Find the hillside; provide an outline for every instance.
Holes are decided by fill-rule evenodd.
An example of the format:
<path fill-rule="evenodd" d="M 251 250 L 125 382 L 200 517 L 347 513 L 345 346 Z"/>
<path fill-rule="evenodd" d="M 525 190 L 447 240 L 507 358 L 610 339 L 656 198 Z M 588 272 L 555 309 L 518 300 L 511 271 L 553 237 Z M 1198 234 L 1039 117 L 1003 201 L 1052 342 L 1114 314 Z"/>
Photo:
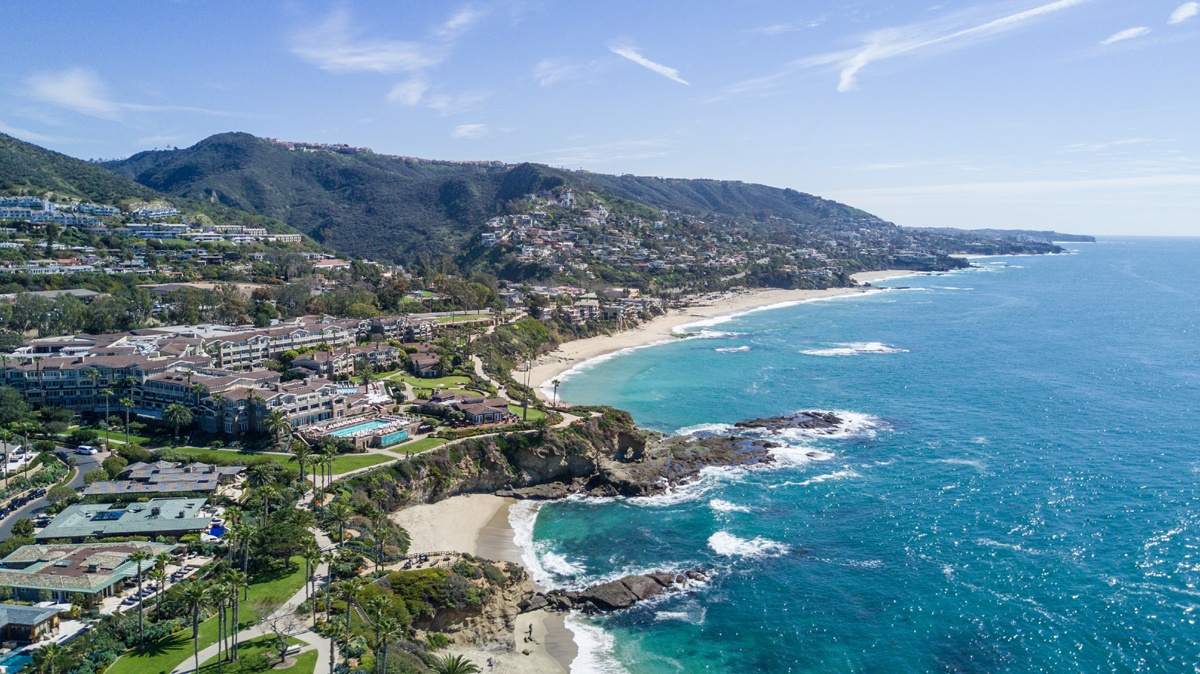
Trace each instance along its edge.
<path fill-rule="evenodd" d="M 318 150 L 269 141 L 240 132 L 213 136 L 185 149 L 141 153 L 104 166 L 156 190 L 184 197 L 216 201 L 232 207 L 274 217 L 336 249 L 364 256 L 410 262 L 424 254 L 432 258 L 461 251 L 486 218 L 503 212 L 507 203 L 529 194 L 562 187 L 633 201 L 645 210 L 666 209 L 703 217 L 717 216 L 764 223 L 771 215 L 800 225 L 882 221 L 852 207 L 789 190 L 732 181 L 666 179 L 566 171 L 533 164 L 510 166 L 492 162 L 442 162 L 381 155 L 362 149 L 333 146 Z"/>
<path fill-rule="evenodd" d="M 164 196 L 126 177 L 114 173 L 96 164 L 76 159 L 0 133 L 0 192 L 6 193 L 27 190 L 42 192 L 48 190 L 98 203 L 113 204 L 132 199 L 154 199 Z"/>

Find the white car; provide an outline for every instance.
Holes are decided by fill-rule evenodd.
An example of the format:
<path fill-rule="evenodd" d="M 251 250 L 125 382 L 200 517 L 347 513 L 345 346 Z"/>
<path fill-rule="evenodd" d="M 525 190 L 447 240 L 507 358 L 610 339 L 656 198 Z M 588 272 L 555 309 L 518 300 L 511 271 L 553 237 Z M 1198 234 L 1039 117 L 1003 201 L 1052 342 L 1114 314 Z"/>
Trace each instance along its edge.
<path fill-rule="evenodd" d="M 95 447 L 86 445 L 79 445 L 76 450 L 76 454 L 85 455 L 95 455 L 99 453 L 99 449 Z"/>

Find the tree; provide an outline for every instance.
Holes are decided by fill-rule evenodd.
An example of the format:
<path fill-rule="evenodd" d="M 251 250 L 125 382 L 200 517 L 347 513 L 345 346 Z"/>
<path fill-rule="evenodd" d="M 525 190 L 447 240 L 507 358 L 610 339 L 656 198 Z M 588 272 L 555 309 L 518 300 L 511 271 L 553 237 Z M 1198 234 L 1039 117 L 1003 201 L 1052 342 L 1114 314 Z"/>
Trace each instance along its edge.
<path fill-rule="evenodd" d="M 69 502 L 75 499 L 78 495 L 77 491 L 66 485 L 57 485 L 49 489 L 47 495 L 47 499 L 51 504 L 56 505 Z"/>
<path fill-rule="evenodd" d="M 139 648 L 144 647 L 144 616 L 142 596 L 142 584 L 143 580 L 142 569 L 142 563 L 153 559 L 153 555 L 145 550 L 136 550 L 128 556 L 128 559 L 136 563 L 138 594 L 138 618 Z"/>
<path fill-rule="evenodd" d="M 263 597 L 254 601 L 254 607 L 264 632 L 273 633 L 275 646 L 281 663 L 285 660 L 287 651 L 289 647 L 289 637 L 293 634 L 299 632 L 302 627 L 302 622 L 295 612 L 284 607 L 284 603 L 277 599 Z"/>
<path fill-rule="evenodd" d="M 168 578 L 168 573 L 163 565 L 157 565 L 147 572 L 147 576 L 156 583 L 156 600 L 160 602 L 165 585 Z"/>
<path fill-rule="evenodd" d="M 345 526 L 349 521 L 353 514 L 352 508 L 342 500 L 338 500 L 333 502 L 327 510 L 326 516 L 331 524 L 336 524 L 338 532 L 338 537 L 337 541 L 339 546 L 344 545 L 344 532 Z"/>
<path fill-rule="evenodd" d="M 346 602 L 345 628 L 343 644 L 344 648 L 349 646 L 352 609 L 365 585 L 365 581 L 359 578 L 352 578 L 342 582 L 339 586 L 339 590 Z"/>
<path fill-rule="evenodd" d="M 83 477 L 84 482 L 89 485 L 95 483 L 93 482 L 108 480 L 109 478 L 108 472 L 102 468 L 99 468 L 86 472 Z"/>
<path fill-rule="evenodd" d="M 11 530 L 13 535 L 20 537 L 31 536 L 34 532 L 35 527 L 33 521 L 28 518 L 21 518 L 14 522 Z"/>
<path fill-rule="evenodd" d="M 380 660 L 380 665 L 378 671 L 382 674 L 386 674 L 387 670 L 388 646 L 390 640 L 400 636 L 404 633 L 404 627 L 396 620 L 388 616 L 381 616 L 375 624 L 376 640 L 378 644 L 377 656 Z"/>
<path fill-rule="evenodd" d="M 552 408 L 557 408 L 557 391 L 561 382 L 558 378 L 551 381 L 553 388 Z"/>
<path fill-rule="evenodd" d="M 52 642 L 33 651 L 31 664 L 37 674 L 59 674 L 73 668 L 68 661 L 70 657 L 69 649 L 57 643 Z"/>
<path fill-rule="evenodd" d="M 109 404 L 111 399 L 115 394 L 113 390 L 109 388 L 103 388 L 100 393 L 105 398 L 105 423 L 104 430 L 106 431 L 105 438 L 105 444 L 108 445 L 108 438 L 107 434 L 110 412 Z"/>
<path fill-rule="evenodd" d="M 193 581 L 186 584 L 180 593 L 180 599 L 191 614 L 192 620 L 195 667 L 194 671 L 199 672 L 199 634 L 200 614 L 209 604 L 210 595 L 206 586 L 198 581 Z"/>
<path fill-rule="evenodd" d="M 264 430 L 272 435 L 277 445 L 282 445 L 282 438 L 291 433 L 292 427 L 290 420 L 286 414 L 279 410 L 273 410 L 264 416 L 262 424 Z"/>
<path fill-rule="evenodd" d="M 288 461 L 297 463 L 300 469 L 300 476 L 302 485 L 305 479 L 305 468 L 313 454 L 312 450 L 308 445 L 301 441 L 293 441 L 290 445 L 291 456 Z"/>
<path fill-rule="evenodd" d="M 232 613 L 231 646 L 232 660 L 238 660 L 238 640 L 237 636 L 240 629 L 240 604 L 242 600 L 239 590 L 245 590 L 248 597 L 248 589 L 249 585 L 248 576 L 243 572 L 231 569 L 224 574 L 223 580 L 232 589 Z"/>
<path fill-rule="evenodd" d="M 190 425 L 193 420 L 193 415 L 190 409 L 182 404 L 178 403 L 172 403 L 165 408 L 162 414 L 163 421 L 173 426 L 174 436 L 178 441 L 180 427 Z"/>
<path fill-rule="evenodd" d="M 481 671 L 479 667 L 461 655 L 446 655 L 441 658 L 436 660 L 432 668 L 435 674 L 479 674 Z"/>
<path fill-rule="evenodd" d="M 119 402 L 125 411 L 125 430 L 124 434 L 125 438 L 125 444 L 129 445 L 129 435 L 130 413 L 134 403 L 131 397 L 122 397 Z"/>

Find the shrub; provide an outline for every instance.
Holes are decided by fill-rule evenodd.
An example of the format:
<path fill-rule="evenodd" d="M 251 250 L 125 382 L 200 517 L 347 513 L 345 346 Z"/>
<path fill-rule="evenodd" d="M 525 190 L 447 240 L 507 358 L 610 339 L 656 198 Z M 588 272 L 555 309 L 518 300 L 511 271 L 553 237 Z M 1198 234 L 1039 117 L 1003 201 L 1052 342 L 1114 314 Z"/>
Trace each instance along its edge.
<path fill-rule="evenodd" d="M 428 634 L 426 641 L 427 641 L 430 650 L 438 650 L 447 647 L 451 642 L 450 638 L 444 634 L 439 632 L 433 632 Z"/>
<path fill-rule="evenodd" d="M 89 485 L 95 482 L 109 479 L 109 473 L 102 468 L 100 468 L 86 472 L 83 477 L 85 484 Z"/>

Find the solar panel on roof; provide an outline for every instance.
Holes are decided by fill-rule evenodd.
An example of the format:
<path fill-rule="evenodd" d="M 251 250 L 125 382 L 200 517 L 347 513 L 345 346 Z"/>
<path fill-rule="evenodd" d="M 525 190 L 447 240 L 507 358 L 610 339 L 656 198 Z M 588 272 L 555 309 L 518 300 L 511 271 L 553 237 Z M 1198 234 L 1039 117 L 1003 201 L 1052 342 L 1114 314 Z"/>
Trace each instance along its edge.
<path fill-rule="evenodd" d="M 93 521 L 114 521 L 119 519 L 126 511 L 121 510 L 119 511 L 102 511 L 98 513 L 93 517 Z"/>

